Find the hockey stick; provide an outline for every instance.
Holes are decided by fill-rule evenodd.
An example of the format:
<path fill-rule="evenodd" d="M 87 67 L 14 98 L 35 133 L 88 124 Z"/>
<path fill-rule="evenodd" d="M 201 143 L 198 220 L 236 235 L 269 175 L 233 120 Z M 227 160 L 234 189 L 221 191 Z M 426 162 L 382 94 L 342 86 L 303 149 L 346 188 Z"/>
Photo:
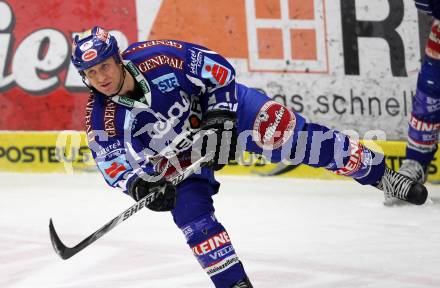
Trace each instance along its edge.
<path fill-rule="evenodd" d="M 50 219 L 49 228 L 52 245 L 56 253 L 64 260 L 68 259 L 82 250 L 94 242 L 105 234 L 143 208 L 156 199 L 159 194 L 159 190 L 154 193 L 147 195 L 129 208 L 107 223 L 95 232 L 90 235 L 78 244 L 72 247 L 66 247 L 60 239 L 54 227 L 52 219 Z M 207 160 L 212 158 L 212 153 L 208 153 L 193 163 L 180 173 L 168 180 L 176 185 L 184 180 L 201 168 L 209 164 Z"/>
<path fill-rule="evenodd" d="M 300 164 L 296 164 L 288 165 L 285 164 L 280 162 L 280 163 L 276 165 L 276 167 L 269 171 L 265 172 L 255 170 L 251 170 L 251 173 L 254 174 L 265 177 L 275 176 L 279 175 L 284 174 L 293 170 L 297 168 Z"/>

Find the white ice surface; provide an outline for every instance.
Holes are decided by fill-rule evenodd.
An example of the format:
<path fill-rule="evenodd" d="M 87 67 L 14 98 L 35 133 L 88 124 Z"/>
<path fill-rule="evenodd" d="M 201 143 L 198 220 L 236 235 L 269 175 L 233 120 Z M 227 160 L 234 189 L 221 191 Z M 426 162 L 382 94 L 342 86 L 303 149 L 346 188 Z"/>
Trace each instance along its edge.
<path fill-rule="evenodd" d="M 440 186 L 428 186 L 433 203 L 424 206 L 384 207 L 382 193 L 371 187 L 364 187 L 352 181 L 334 181 L 221 177 L 221 192 L 214 197 L 217 217 L 227 229 L 235 247 L 255 287 L 297 287 L 354 288 L 358 287 L 381 288 L 440 287 Z M 106 187 L 99 174 L 78 175 L 54 175 L 0 174 L 0 287 L 5 288 L 101 288 L 184 288 L 213 287 L 186 245 L 183 235 L 174 225 L 169 213 L 156 213 L 144 209 L 69 260 L 62 260 L 54 253 L 49 238 L 48 223 L 51 216 L 62 241 L 69 246 L 73 246 L 134 203 L 128 197 Z"/>

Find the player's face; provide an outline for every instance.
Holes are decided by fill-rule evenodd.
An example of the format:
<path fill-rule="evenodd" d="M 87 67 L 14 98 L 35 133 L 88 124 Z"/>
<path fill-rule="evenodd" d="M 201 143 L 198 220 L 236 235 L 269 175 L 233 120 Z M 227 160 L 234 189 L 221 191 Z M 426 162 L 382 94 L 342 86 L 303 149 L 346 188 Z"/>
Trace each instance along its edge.
<path fill-rule="evenodd" d="M 89 81 L 90 85 L 92 86 L 100 92 L 108 96 L 109 96 L 117 92 L 123 80 L 123 76 L 122 69 L 121 65 L 117 63 L 113 57 L 111 57 L 96 65 L 85 70 L 84 71 L 86 77 Z"/>

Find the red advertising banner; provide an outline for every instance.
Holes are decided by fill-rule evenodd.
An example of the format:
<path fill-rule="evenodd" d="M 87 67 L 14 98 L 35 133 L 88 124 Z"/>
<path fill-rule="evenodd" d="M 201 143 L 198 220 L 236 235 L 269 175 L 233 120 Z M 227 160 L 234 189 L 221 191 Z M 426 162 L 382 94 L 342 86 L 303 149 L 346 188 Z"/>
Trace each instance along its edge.
<path fill-rule="evenodd" d="M 74 76 L 78 78 L 75 68 L 70 66 L 71 38 L 72 33 L 86 30 L 97 24 L 113 29 L 122 31 L 129 41 L 136 41 L 137 34 L 135 2 L 130 0 L 86 1 L 29 1 L 19 0 L 15 1 L 0 2 L 0 130 L 53 130 L 74 129 L 83 130 L 84 124 L 85 105 L 87 98 L 87 90 L 73 81 Z"/>
<path fill-rule="evenodd" d="M 209 5 L 190 4 L 198 1 L 144 1 L 124 0 L 94 1 L 90 0 L 72 1 L 49 1 L 37 0 L 31 1 L 17 0 L 0 2 L 0 130 L 83 130 L 87 91 L 70 62 L 72 34 L 99 25 L 116 33 L 121 46 L 137 41 L 148 39 L 180 39 L 206 45 L 230 57 L 247 58 L 244 1 L 209 1 Z M 236 8 L 230 11 L 231 4 Z"/>

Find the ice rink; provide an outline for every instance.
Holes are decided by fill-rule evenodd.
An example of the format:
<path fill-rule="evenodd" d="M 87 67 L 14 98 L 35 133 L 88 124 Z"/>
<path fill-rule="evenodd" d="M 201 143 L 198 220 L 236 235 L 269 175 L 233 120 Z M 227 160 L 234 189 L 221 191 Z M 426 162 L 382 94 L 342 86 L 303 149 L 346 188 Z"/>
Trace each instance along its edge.
<path fill-rule="evenodd" d="M 440 186 L 427 185 L 433 202 L 423 206 L 383 207 L 383 193 L 371 187 L 364 187 L 352 181 L 294 180 L 295 179 L 219 177 L 222 184 L 221 191 L 214 198 L 218 217 L 227 229 L 234 245 L 255 287 L 348 288 L 364 287 L 375 288 L 403 288 L 440 287 Z M 157 213 L 144 209 L 75 256 L 63 261 L 54 252 L 49 239 L 48 224 L 51 216 L 60 237 L 66 245 L 73 246 L 134 203 L 128 197 L 108 188 L 99 174 L 89 173 L 76 175 L 0 174 L 0 287 L 5 288 L 121 288 L 184 288 L 213 287 L 186 245 L 183 235 L 174 225 L 170 213 Z"/>

